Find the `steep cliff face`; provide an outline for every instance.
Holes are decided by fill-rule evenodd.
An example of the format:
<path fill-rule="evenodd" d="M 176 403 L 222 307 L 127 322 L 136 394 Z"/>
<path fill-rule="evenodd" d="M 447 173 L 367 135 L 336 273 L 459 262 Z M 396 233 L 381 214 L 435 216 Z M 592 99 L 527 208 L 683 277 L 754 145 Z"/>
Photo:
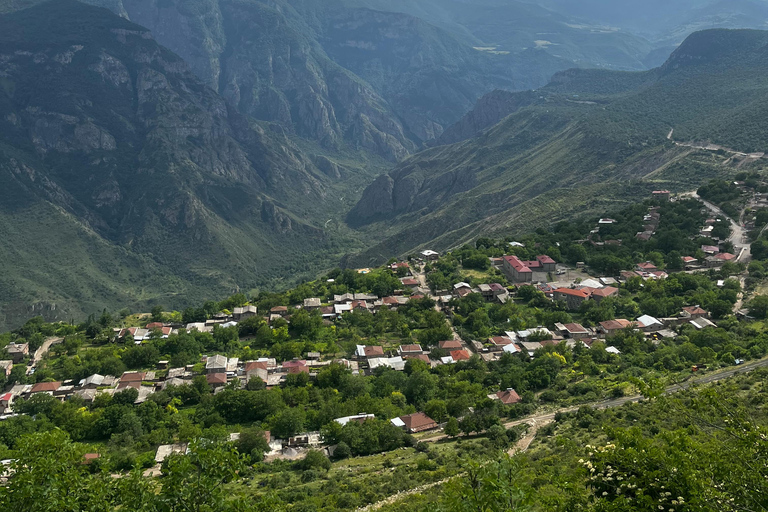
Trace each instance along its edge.
<path fill-rule="evenodd" d="M 44 297 L 60 304 L 57 314 L 80 314 L 98 297 L 104 308 L 129 296 L 145 300 L 172 281 L 189 292 L 188 301 L 205 294 L 224 294 L 235 285 L 255 286 L 279 267 L 290 266 L 298 246 L 304 255 L 325 242 L 325 234 L 306 219 L 316 218 L 336 180 L 329 160 L 323 172 L 277 129 L 251 122 L 196 77 L 179 57 L 156 43 L 149 31 L 103 9 L 68 0 L 59 0 L 0 18 L 0 184 L 0 231 L 7 234 L 3 243 L 24 255 L 4 259 L 2 289 L 6 280 L 25 275 L 30 282 L 7 287 L 31 292 L 13 305 L 15 311 Z M 57 233 L 70 233 L 73 240 L 69 255 L 77 264 L 71 270 L 38 273 L 40 269 L 53 269 L 44 252 L 25 252 L 41 239 L 54 238 Z M 120 262 L 142 277 L 131 281 L 119 271 L 113 274 L 95 272 L 104 262 L 89 258 L 103 248 L 101 256 Z M 64 254 L 63 247 L 50 246 L 50 254 Z M 31 225 L 33 229 L 17 230 L 15 225 Z M 68 273 L 83 268 L 77 279 Z M 8 305 L 0 299 L 0 310 Z"/>

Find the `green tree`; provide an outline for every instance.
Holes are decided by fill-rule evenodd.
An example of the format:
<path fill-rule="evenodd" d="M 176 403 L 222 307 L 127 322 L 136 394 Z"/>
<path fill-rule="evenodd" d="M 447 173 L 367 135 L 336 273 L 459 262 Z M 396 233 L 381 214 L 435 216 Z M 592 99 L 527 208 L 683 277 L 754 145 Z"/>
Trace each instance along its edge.
<path fill-rule="evenodd" d="M 450 437 L 454 437 L 458 436 L 460 432 L 458 420 L 454 417 L 450 416 L 445 426 L 444 433 Z"/>

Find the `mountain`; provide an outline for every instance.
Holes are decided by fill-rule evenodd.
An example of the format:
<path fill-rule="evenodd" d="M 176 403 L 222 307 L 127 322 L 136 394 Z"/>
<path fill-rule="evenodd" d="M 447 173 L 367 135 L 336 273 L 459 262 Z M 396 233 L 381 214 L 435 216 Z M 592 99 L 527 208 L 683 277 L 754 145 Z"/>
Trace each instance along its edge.
<path fill-rule="evenodd" d="M 144 28 L 102 9 L 67 0 L 58 0 L 0 17 L 0 183 L 0 231 L 2 235 L 0 324 L 9 325 L 42 310 L 48 318 L 67 319 L 120 304 L 160 303 L 177 308 L 197 299 L 309 275 L 328 265 L 342 235 L 330 235 L 324 229 L 345 205 L 337 198 L 365 182 L 366 171 L 324 155 L 320 149 L 294 143 L 278 125 L 258 124 L 240 114 L 192 73 L 182 59 L 157 43 Z"/>
<path fill-rule="evenodd" d="M 402 254 L 427 245 L 440 250 L 488 232 L 510 233 L 551 224 L 568 217 L 605 208 L 608 203 L 643 197 L 653 188 L 692 189 L 705 177 L 728 172 L 726 165 L 759 166 L 737 155 L 710 153 L 675 144 L 666 138 L 672 128 L 674 140 L 703 144 L 713 143 L 743 152 L 764 151 L 768 146 L 766 107 L 768 103 L 768 32 L 744 30 L 711 30 L 692 34 L 659 69 L 637 73 L 596 70 L 571 70 L 556 75 L 548 86 L 539 90 L 534 97 L 500 93 L 479 103 L 478 110 L 468 115 L 478 123 L 466 122 L 447 131 L 463 136 L 484 125 L 481 121 L 510 113 L 501 122 L 467 140 L 429 149 L 409 158 L 370 185 L 348 217 L 349 224 L 385 237 L 381 243 L 347 261 L 351 266 L 379 261 L 386 251 Z"/>

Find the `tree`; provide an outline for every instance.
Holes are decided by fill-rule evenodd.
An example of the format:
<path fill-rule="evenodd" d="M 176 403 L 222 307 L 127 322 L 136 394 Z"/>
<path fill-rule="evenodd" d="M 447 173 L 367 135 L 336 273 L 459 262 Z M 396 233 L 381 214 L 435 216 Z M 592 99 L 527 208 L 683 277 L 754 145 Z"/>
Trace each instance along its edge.
<path fill-rule="evenodd" d="M 309 450 L 307 453 L 305 458 L 297 463 L 298 468 L 306 471 L 309 470 L 319 470 L 328 471 L 332 465 L 330 460 L 324 455 L 322 451 L 316 450 Z"/>
<path fill-rule="evenodd" d="M 283 409 L 272 419 L 272 431 L 277 438 L 287 438 L 303 431 L 306 416 L 303 410 L 295 407 Z"/>
<path fill-rule="evenodd" d="M 768 316 L 768 295 L 758 295 L 748 302 L 747 307 L 751 315 L 755 317 L 755 318 L 764 319 Z"/>
<path fill-rule="evenodd" d="M 251 460 L 255 462 L 263 460 L 265 453 L 270 451 L 270 448 L 266 438 L 266 434 L 263 430 L 256 428 L 242 429 L 237 445 L 238 450 L 241 454 L 250 456 Z"/>
<path fill-rule="evenodd" d="M 458 420 L 454 417 L 449 417 L 444 430 L 445 434 L 451 437 L 455 437 L 460 434 L 459 424 Z"/>
<path fill-rule="evenodd" d="M 436 422 L 441 423 L 446 418 L 447 414 L 447 407 L 444 400 L 433 399 L 426 403 L 424 410 L 425 414 L 436 421 Z"/>
<path fill-rule="evenodd" d="M 342 441 L 337 444 L 333 454 L 334 459 L 339 460 L 345 459 L 351 456 L 351 451 L 350 447 L 346 443 Z"/>
<path fill-rule="evenodd" d="M 78 512 L 82 511 L 105 512 L 113 510 L 116 504 L 111 493 L 111 484 L 105 474 L 91 475 L 82 463 L 86 448 L 72 442 L 67 434 L 57 429 L 49 432 L 32 434 L 21 438 L 17 444 L 16 458 L 12 462 L 10 468 L 13 474 L 7 486 L 0 486 L 0 510 L 20 512 Z"/>
<path fill-rule="evenodd" d="M 151 317 L 153 322 L 164 322 L 163 307 L 160 305 L 155 305 L 151 310 Z"/>
<path fill-rule="evenodd" d="M 450 480 L 446 485 L 442 500 L 443 509 L 449 512 L 473 512 L 477 511 L 490 512 L 522 512 L 530 509 L 531 497 L 531 487 L 524 480 L 523 469 L 518 461 L 505 454 L 499 459 L 485 464 L 474 461 L 468 462 L 465 477 Z"/>

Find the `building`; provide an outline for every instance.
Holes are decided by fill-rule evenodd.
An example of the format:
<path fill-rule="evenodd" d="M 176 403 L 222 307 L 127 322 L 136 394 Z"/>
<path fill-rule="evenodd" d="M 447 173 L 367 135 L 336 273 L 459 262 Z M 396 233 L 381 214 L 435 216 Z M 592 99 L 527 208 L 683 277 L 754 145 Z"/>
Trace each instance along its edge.
<path fill-rule="evenodd" d="M 44 382 L 33 385 L 30 391 L 30 394 L 43 393 L 47 393 L 52 394 L 56 392 L 61 386 L 63 382 L 57 381 L 55 382 Z"/>
<path fill-rule="evenodd" d="M 671 200 L 671 195 L 670 191 L 666 190 L 656 190 L 651 193 L 653 194 L 652 195 L 653 199 L 658 200 L 663 202 L 667 202 Z"/>
<path fill-rule="evenodd" d="M 634 327 L 636 324 L 625 319 L 617 319 L 613 320 L 605 321 L 599 323 L 600 331 L 607 336 L 611 336 L 615 334 L 619 331 L 627 328 Z"/>
<path fill-rule="evenodd" d="M 619 293 L 619 289 L 611 286 L 605 286 L 607 287 L 592 290 L 590 296 L 594 300 L 599 303 L 604 299 L 608 297 L 616 297 Z"/>
<path fill-rule="evenodd" d="M 405 429 L 407 432 L 412 434 L 429 430 L 436 429 L 438 426 L 437 422 L 422 412 L 419 412 L 393 419 L 391 422 L 394 425 Z"/>
<path fill-rule="evenodd" d="M 321 298 L 308 298 L 303 300 L 303 308 L 309 311 L 321 308 Z"/>
<path fill-rule="evenodd" d="M 534 261 L 522 261 L 516 256 L 515 255 L 502 257 L 502 271 L 511 282 L 520 283 L 524 283 L 533 282 L 533 273 L 538 272 L 547 273 L 556 271 L 556 263 L 553 259 L 546 255 L 538 255 Z"/>
<path fill-rule="evenodd" d="M 227 383 L 227 377 L 226 373 L 208 373 L 206 376 L 206 380 L 208 384 L 214 388 L 225 386 Z"/>
<path fill-rule="evenodd" d="M 458 340 L 447 340 L 445 341 L 440 341 L 438 345 L 440 349 L 449 350 L 449 351 L 454 350 L 458 350 L 464 347 L 462 342 Z"/>
<path fill-rule="evenodd" d="M 421 355 L 423 352 L 422 347 L 418 344 L 410 344 L 408 345 L 401 345 L 398 350 L 398 353 L 402 356 Z"/>
<path fill-rule="evenodd" d="M 637 326 L 645 332 L 654 332 L 663 329 L 663 324 L 657 319 L 649 315 L 643 315 L 637 319 Z"/>
<path fill-rule="evenodd" d="M 421 252 L 421 256 L 426 260 L 429 261 L 435 261 L 440 258 L 439 257 L 439 253 L 435 251 L 431 250 L 426 250 Z"/>
<path fill-rule="evenodd" d="M 15 365 L 16 364 L 20 363 L 23 359 L 29 355 L 29 347 L 28 343 L 19 344 L 15 343 L 11 343 L 4 348 Z"/>
<path fill-rule="evenodd" d="M 379 357 L 384 357 L 384 352 L 383 347 L 376 345 L 367 346 L 361 345 L 357 345 L 355 354 L 358 358 L 365 359 Z"/>
<path fill-rule="evenodd" d="M 258 312 L 256 306 L 245 306 L 241 307 L 235 307 L 233 311 L 233 319 L 238 322 L 246 319 L 252 317 L 257 316 Z"/>
<path fill-rule="evenodd" d="M 709 316 L 708 312 L 699 306 L 697 305 L 695 306 L 689 306 L 683 307 L 680 317 L 685 318 L 692 319 L 699 318 L 708 318 Z"/>
<path fill-rule="evenodd" d="M 9 376 L 12 370 L 13 366 L 13 361 L 11 360 L 1 360 L 0 363 L 0 375 L 4 374 L 7 378 Z"/>
<path fill-rule="evenodd" d="M 471 357 L 470 353 L 465 349 L 458 349 L 460 350 L 455 350 L 450 352 L 451 356 L 455 362 L 461 361 L 464 360 L 469 360 Z"/>
<path fill-rule="evenodd" d="M 206 373 L 227 373 L 227 365 L 228 361 L 226 357 L 221 355 L 216 355 L 212 356 L 209 356 L 206 361 Z"/>
<path fill-rule="evenodd" d="M 412 290 L 418 288 L 420 284 L 418 280 L 414 278 L 402 278 L 401 281 L 402 285 L 407 288 L 412 289 Z"/>
<path fill-rule="evenodd" d="M 350 422 L 364 423 L 367 419 L 375 419 L 375 414 L 368 414 L 362 413 L 357 415 L 338 418 L 337 417 L 334 421 L 338 423 L 343 426 Z"/>
<path fill-rule="evenodd" d="M 643 262 L 636 265 L 636 270 L 640 272 L 653 272 L 659 269 L 651 262 L 645 261 L 647 262 Z"/>
<path fill-rule="evenodd" d="M 553 291 L 553 300 L 565 302 L 566 306 L 569 310 L 578 310 L 581 304 L 590 298 L 591 293 L 584 290 L 578 290 L 567 288 L 559 288 Z"/>
<path fill-rule="evenodd" d="M 499 352 L 503 350 L 505 346 L 509 345 L 513 343 L 512 339 L 502 336 L 496 336 L 498 337 L 493 337 L 488 340 L 491 345 L 492 345 L 491 350 L 497 352 Z"/>
<path fill-rule="evenodd" d="M 576 323 L 562 324 L 556 324 L 556 325 L 563 335 L 569 338 L 578 340 L 590 337 L 591 333 L 584 327 L 580 324 Z"/>
<path fill-rule="evenodd" d="M 512 387 L 506 390 L 500 391 L 496 393 L 496 397 L 505 405 L 510 405 L 522 402 L 521 398 Z"/>

